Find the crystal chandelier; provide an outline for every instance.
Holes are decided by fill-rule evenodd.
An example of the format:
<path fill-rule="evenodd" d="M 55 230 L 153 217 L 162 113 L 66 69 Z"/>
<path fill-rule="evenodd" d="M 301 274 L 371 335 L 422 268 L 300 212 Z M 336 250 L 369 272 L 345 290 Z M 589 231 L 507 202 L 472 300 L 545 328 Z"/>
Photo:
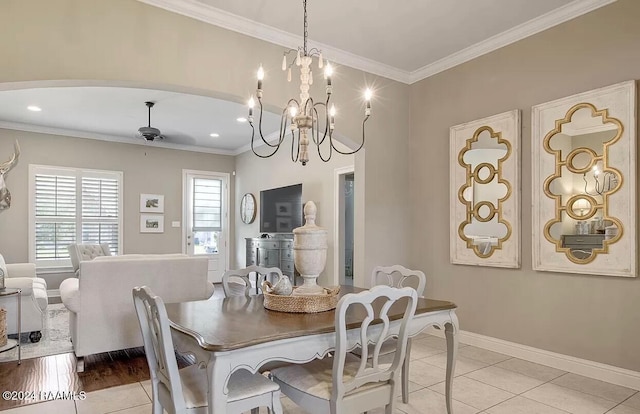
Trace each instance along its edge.
<path fill-rule="evenodd" d="M 286 136 L 289 131 L 291 135 L 291 158 L 293 162 L 300 161 L 304 167 L 309 160 L 308 148 L 311 139 L 317 148 L 318 154 L 322 161 L 327 162 L 331 159 L 332 150 L 344 155 L 356 154 L 364 145 L 365 139 L 365 124 L 370 116 L 372 92 L 370 88 L 365 91 L 365 110 L 362 125 L 362 140 L 359 146 L 353 151 L 340 151 L 335 145 L 332 137 L 335 126 L 336 107 L 330 101 L 332 93 L 332 68 L 330 64 L 324 61 L 321 51 L 315 48 L 307 49 L 307 1 L 303 0 L 304 18 L 303 46 L 285 51 L 282 63 L 282 70 L 287 72 L 287 80 L 291 82 L 291 70 L 294 65 L 300 67 L 300 93 L 299 100 L 291 97 L 282 112 L 278 140 L 273 143 L 268 142 L 262 132 L 262 122 L 263 106 L 262 102 L 264 71 L 261 65 L 257 73 L 257 86 L 256 95 L 260 109 L 258 121 L 258 133 L 263 143 L 270 148 L 266 154 L 259 154 L 255 149 L 253 142 L 257 141 L 253 115 L 255 101 L 252 95 L 248 103 L 249 109 L 248 121 L 252 129 L 251 142 L 251 148 L 254 154 L 261 158 L 267 158 L 272 156 L 278 151 Z M 322 101 L 316 102 L 309 94 L 310 87 L 313 83 L 313 75 L 311 67 L 314 57 L 317 58 L 319 70 L 324 68 L 324 77 L 326 81 L 326 98 Z M 320 124 L 319 112 L 323 115 L 324 126 Z M 290 63 L 287 58 L 293 52 L 295 57 Z"/>

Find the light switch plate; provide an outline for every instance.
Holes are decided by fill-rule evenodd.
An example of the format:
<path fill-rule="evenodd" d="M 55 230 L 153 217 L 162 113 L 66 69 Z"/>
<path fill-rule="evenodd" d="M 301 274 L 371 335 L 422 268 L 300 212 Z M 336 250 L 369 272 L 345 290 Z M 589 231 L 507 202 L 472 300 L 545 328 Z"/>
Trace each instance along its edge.
<path fill-rule="evenodd" d="M 179 228 L 180 226 L 180 221 L 172 221 L 171 225 L 175 228 Z"/>

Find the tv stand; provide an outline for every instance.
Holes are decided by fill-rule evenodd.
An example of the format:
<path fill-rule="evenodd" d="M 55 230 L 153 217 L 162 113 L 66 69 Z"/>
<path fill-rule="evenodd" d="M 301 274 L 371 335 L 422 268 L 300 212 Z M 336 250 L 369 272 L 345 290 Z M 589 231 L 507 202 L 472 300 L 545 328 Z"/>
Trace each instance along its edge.
<path fill-rule="evenodd" d="M 276 267 L 280 269 L 283 275 L 287 275 L 291 281 L 293 285 L 297 285 L 294 277 L 298 275 L 294 265 L 293 242 L 293 233 L 279 233 L 271 235 L 267 238 L 260 237 L 252 238 L 246 238 L 246 266 L 255 265 L 263 267 Z"/>

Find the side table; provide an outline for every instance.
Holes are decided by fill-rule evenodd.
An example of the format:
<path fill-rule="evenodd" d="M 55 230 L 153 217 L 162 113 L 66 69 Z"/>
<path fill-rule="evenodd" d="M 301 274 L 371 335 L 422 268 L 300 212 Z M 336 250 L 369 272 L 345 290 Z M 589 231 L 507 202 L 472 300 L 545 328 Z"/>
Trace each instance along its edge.
<path fill-rule="evenodd" d="M 5 346 L 0 347 L 0 353 L 10 350 L 17 347 L 18 349 L 18 365 L 22 364 L 21 363 L 21 349 L 20 345 L 21 329 L 21 289 L 17 288 L 7 288 L 3 289 L 0 289 L 0 297 L 15 296 L 17 301 L 17 330 L 18 340 L 8 339 Z"/>

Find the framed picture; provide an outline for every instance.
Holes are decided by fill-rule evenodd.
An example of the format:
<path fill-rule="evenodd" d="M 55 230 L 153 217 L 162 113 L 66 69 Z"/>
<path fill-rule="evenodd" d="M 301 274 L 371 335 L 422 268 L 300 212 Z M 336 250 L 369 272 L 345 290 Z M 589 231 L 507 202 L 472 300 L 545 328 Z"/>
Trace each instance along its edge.
<path fill-rule="evenodd" d="M 291 232 L 292 230 L 292 222 L 291 218 L 285 217 L 277 217 L 276 222 L 276 232 Z"/>
<path fill-rule="evenodd" d="M 275 205 L 276 211 L 276 215 L 279 216 L 291 216 L 292 214 L 292 203 L 290 202 L 276 202 Z"/>
<path fill-rule="evenodd" d="M 140 214 L 140 233 L 164 233 L 164 215 L 147 214 Z"/>
<path fill-rule="evenodd" d="M 155 213 L 164 213 L 164 195 L 146 194 L 140 194 L 140 212 Z"/>

